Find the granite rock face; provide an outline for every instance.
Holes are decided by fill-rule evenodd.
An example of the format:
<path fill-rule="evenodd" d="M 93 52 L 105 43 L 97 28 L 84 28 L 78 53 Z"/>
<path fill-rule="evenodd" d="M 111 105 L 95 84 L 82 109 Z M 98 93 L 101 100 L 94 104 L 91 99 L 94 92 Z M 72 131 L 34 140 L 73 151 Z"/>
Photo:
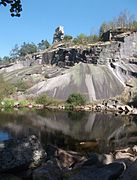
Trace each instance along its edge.
<path fill-rule="evenodd" d="M 98 99 L 107 99 L 115 96 L 121 94 L 124 89 L 124 86 L 118 78 L 111 70 L 109 67 L 100 65 L 96 66 L 91 64 L 89 64 L 82 63 L 75 66 L 70 69 L 65 73 L 64 74 L 54 78 L 49 79 L 46 81 L 41 82 L 30 89 L 27 92 L 28 95 L 32 95 L 36 93 L 38 94 L 47 93 L 48 95 L 58 99 L 66 100 L 69 95 L 73 92 L 79 92 L 83 94 L 88 99 L 86 100 L 91 102 Z"/>
<path fill-rule="evenodd" d="M 90 45 L 81 47 L 71 47 L 67 48 L 63 47 L 59 47 L 55 49 L 44 52 L 42 58 L 42 62 L 48 64 L 55 64 L 59 66 L 72 66 L 80 62 L 94 64 L 109 65 L 114 68 L 118 68 L 120 66 L 121 70 L 129 71 L 134 70 L 135 73 L 137 69 L 135 65 L 136 63 L 137 65 L 137 32 L 133 32 L 124 37 L 124 42 L 118 41 L 99 42 L 94 45 Z M 126 70 L 127 66 L 129 66 L 128 69 L 127 68 Z"/>
<path fill-rule="evenodd" d="M 103 42 L 99 42 L 95 44 L 85 46 L 81 46 L 65 47 L 62 42 L 61 44 L 54 44 L 53 47 L 40 54 L 35 54 L 31 60 L 24 61 L 25 65 L 21 62 L 12 66 L 0 69 L 0 72 L 3 72 L 6 80 L 12 80 L 14 82 L 20 79 L 25 81 L 29 81 L 35 78 L 34 82 L 25 93 L 27 97 L 39 95 L 45 93 L 57 99 L 66 100 L 70 94 L 77 92 L 83 94 L 86 98 L 89 103 L 96 100 L 109 99 L 120 95 L 125 92 L 128 93 L 124 96 L 128 99 L 132 98 L 135 91 L 137 91 L 137 32 L 131 32 L 126 34 L 122 35 L 123 40 L 121 42 L 119 39 L 111 41 Z M 55 39 L 62 40 L 64 35 L 64 31 L 62 27 L 58 27 L 55 33 Z M 39 65 L 36 63 L 41 62 Z"/>
<path fill-rule="evenodd" d="M 62 48 L 62 47 L 55 49 L 51 51 L 48 51 L 43 54 L 43 63 L 49 64 L 56 64 L 57 66 L 64 67 L 75 66 L 68 70 L 63 73 L 63 75 L 50 79 L 45 82 L 41 82 L 35 86 L 27 92 L 30 96 L 32 92 L 39 94 L 46 93 L 50 96 L 54 97 L 58 99 L 66 100 L 69 95 L 74 92 L 79 92 L 86 96 L 87 101 L 91 102 L 100 99 L 108 99 L 116 96 L 121 94 L 125 89 L 125 87 L 129 85 L 133 87 L 131 90 L 134 89 L 136 83 L 137 71 L 137 32 L 133 32 L 126 35 L 123 42 L 119 41 L 113 41 L 98 43 L 94 45 L 86 47 L 76 47 Z M 36 89 L 36 86 L 42 87 L 39 90 Z M 132 93 L 130 92 L 129 96 L 132 96 Z M 74 65 L 79 62 L 81 64 Z M 133 85 L 132 84 L 132 80 L 134 80 Z"/>

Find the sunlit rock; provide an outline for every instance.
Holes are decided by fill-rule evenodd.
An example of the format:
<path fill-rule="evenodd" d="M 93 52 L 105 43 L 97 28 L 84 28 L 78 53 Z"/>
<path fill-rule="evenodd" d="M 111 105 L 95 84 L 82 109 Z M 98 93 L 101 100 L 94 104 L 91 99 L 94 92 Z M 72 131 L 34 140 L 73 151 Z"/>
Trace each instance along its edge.
<path fill-rule="evenodd" d="M 53 39 L 53 43 L 62 41 L 64 37 L 64 30 L 63 26 L 60 26 L 56 28 L 55 31 Z"/>

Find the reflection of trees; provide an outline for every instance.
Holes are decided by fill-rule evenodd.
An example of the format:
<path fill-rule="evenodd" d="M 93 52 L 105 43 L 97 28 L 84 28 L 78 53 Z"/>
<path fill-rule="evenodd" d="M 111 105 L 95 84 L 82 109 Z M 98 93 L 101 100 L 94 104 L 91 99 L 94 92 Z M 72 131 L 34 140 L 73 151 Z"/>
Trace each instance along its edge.
<path fill-rule="evenodd" d="M 71 150 L 69 149 L 76 151 L 77 148 L 78 150 L 77 143 L 78 141 L 71 137 L 72 136 L 67 135 L 63 136 L 65 135 L 63 133 L 59 131 L 56 131 L 52 132 L 52 130 L 49 134 L 48 130 L 47 133 L 45 133 L 46 131 L 47 130 L 43 131 L 41 133 L 41 141 L 45 149 L 46 149 L 47 145 L 51 144 L 56 146 L 60 148 L 66 149 L 67 150 Z"/>
<path fill-rule="evenodd" d="M 72 120 L 77 121 L 77 120 L 80 121 L 88 118 L 89 113 L 88 113 L 84 111 L 78 111 L 80 112 L 75 111 L 72 111 L 68 112 L 68 118 Z"/>

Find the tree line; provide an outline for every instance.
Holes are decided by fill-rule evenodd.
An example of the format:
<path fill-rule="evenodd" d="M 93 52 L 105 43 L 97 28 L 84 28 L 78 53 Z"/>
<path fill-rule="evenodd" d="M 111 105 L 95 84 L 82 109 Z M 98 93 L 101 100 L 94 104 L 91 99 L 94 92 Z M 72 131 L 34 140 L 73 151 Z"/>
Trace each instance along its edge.
<path fill-rule="evenodd" d="M 115 18 L 111 21 L 107 22 L 103 22 L 100 27 L 99 34 L 100 36 L 105 32 L 111 29 L 112 30 L 114 31 L 115 30 L 119 28 L 123 29 L 123 31 L 128 31 L 128 30 L 132 31 L 137 30 L 137 21 L 135 20 L 135 16 L 126 10 L 122 12 L 121 12 L 118 17 Z"/>
<path fill-rule="evenodd" d="M 43 51 L 48 48 L 50 47 L 50 43 L 46 40 L 42 40 L 41 42 L 36 45 L 36 44 L 32 42 L 33 43 L 28 43 L 24 42 L 21 46 L 19 46 L 16 44 L 12 50 L 10 52 L 10 56 L 5 56 L 2 58 L 0 58 L 0 64 L 10 63 L 15 61 L 16 60 L 26 56 L 28 54 L 32 54 L 38 52 Z"/>
<path fill-rule="evenodd" d="M 10 56 L 5 56 L 2 58 L 0 58 L 0 64 L 10 63 L 16 61 L 18 59 L 22 59 L 22 57 L 24 57 L 29 54 L 32 54 L 38 52 L 43 51 L 49 48 L 52 45 L 47 41 L 49 40 L 42 40 L 41 42 L 36 45 L 35 43 L 31 42 L 32 43 L 27 43 L 25 42 L 20 46 L 19 47 L 17 43 L 14 47 L 15 48 L 12 48 L 10 52 Z M 81 33 L 75 38 L 74 38 L 70 35 L 65 35 L 63 41 L 62 41 L 65 45 L 65 43 L 69 43 L 71 45 L 80 45 L 80 44 L 84 45 L 97 42 L 99 40 L 99 36 L 94 34 L 95 35 L 88 35 L 90 36 Z"/>
<path fill-rule="evenodd" d="M 93 34 L 87 35 L 82 33 L 80 34 L 76 37 L 74 37 L 68 34 L 65 35 L 63 40 L 62 41 L 64 44 L 69 46 L 74 45 L 84 45 L 96 43 L 96 42 L 101 41 L 101 37 L 103 33 L 111 29 L 112 30 L 114 31 L 118 29 L 119 28 L 123 29 L 123 31 L 137 31 L 137 22 L 135 19 L 134 15 L 129 13 L 128 11 L 124 11 L 120 13 L 118 17 L 115 18 L 111 21 L 102 23 L 99 29 L 99 33 L 97 34 Z M 0 64 L 2 64 L 6 62 L 13 62 L 17 59 L 20 59 L 20 57 L 24 57 L 28 54 L 32 54 L 38 52 L 43 51 L 50 47 L 51 46 L 47 39 L 42 41 L 36 45 L 35 43 L 28 43 L 24 42 L 21 46 L 19 46 L 16 44 L 10 53 L 10 56 L 6 56 L 2 58 L 0 58 Z M 0 0 L 0 4 L 3 4 L 4 6 L 4 2 L 8 4 L 9 1 L 11 2 L 12 0 L 4 0 L 6 1 Z M 13 1 L 14 4 L 14 0 Z M 17 0 L 16 1 L 17 3 Z"/>

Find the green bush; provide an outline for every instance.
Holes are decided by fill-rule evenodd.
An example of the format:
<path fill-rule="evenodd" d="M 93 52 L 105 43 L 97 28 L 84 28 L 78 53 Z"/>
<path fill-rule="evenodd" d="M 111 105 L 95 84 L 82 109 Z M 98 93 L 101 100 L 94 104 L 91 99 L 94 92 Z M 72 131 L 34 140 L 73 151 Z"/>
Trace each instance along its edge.
<path fill-rule="evenodd" d="M 28 90 L 29 86 L 26 84 L 28 83 L 26 83 L 22 80 L 18 80 L 14 85 L 17 89 L 17 91 L 20 91 L 25 92 L 27 88 Z"/>
<path fill-rule="evenodd" d="M 73 106 L 84 105 L 86 104 L 86 100 L 84 96 L 79 93 L 74 93 L 70 95 L 69 96 L 66 102 L 67 103 L 73 105 Z"/>
<path fill-rule="evenodd" d="M 74 105 L 72 104 L 66 103 L 65 106 L 65 110 L 66 110 L 70 111 L 74 109 Z"/>
<path fill-rule="evenodd" d="M 29 104 L 33 104 L 33 101 L 29 101 L 29 100 L 24 99 L 19 101 L 19 105 L 22 107 L 28 106 Z"/>
<path fill-rule="evenodd" d="M 3 99 L 5 100 L 1 101 L 1 106 L 5 108 L 10 108 L 14 107 L 14 100 L 12 99 Z"/>
<path fill-rule="evenodd" d="M 0 77 L 0 98 L 1 100 L 5 98 L 5 97 L 9 97 L 11 95 L 15 92 L 15 88 L 12 84 L 7 81 L 6 82 L 1 74 Z"/>
<path fill-rule="evenodd" d="M 41 96 L 37 97 L 35 101 L 37 105 L 38 104 L 49 105 L 54 104 L 55 100 L 52 98 L 46 95 L 39 95 Z"/>

